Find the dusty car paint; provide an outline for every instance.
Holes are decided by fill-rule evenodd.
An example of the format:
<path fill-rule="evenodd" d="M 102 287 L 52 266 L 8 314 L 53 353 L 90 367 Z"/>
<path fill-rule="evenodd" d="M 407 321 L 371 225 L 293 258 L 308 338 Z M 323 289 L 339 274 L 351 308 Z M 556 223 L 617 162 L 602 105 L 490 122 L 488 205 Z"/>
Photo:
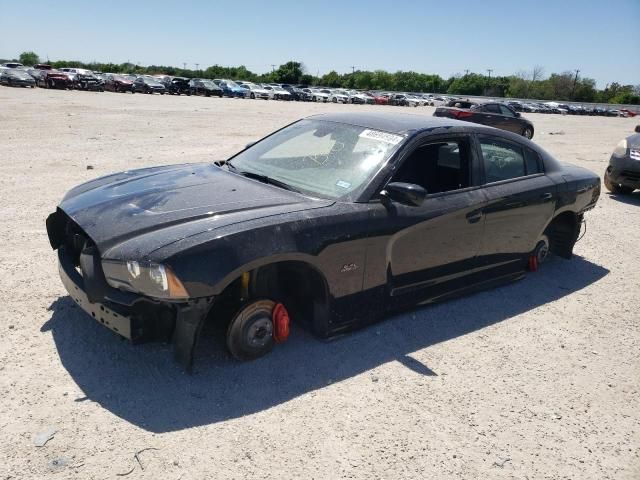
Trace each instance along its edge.
<path fill-rule="evenodd" d="M 293 316 L 321 338 L 377 320 L 396 309 L 446 298 L 523 277 L 527 261 L 544 231 L 549 233 L 552 251 L 570 259 L 584 213 L 595 205 L 600 191 L 600 179 L 588 170 L 560 164 L 546 152 L 522 137 L 496 129 L 448 119 L 401 114 L 329 114 L 314 117 L 323 121 L 344 123 L 396 134 L 404 138 L 390 158 L 357 193 L 356 198 L 332 200 L 313 198 L 234 174 L 221 164 L 182 165 L 144 169 L 102 177 L 72 189 L 47 221 L 50 243 L 59 252 L 61 277 L 72 298 L 100 322 L 100 311 L 110 315 L 101 322 L 135 341 L 158 337 L 173 338 L 178 360 L 187 368 L 191 367 L 194 346 L 206 317 L 220 315 L 220 307 L 236 288 L 243 273 L 251 272 L 250 294 L 259 297 L 270 291 L 272 282 L 282 282 L 284 302 L 294 303 Z M 471 182 L 467 188 L 428 195 L 421 206 L 412 207 L 383 199 L 380 194 L 409 153 L 421 143 L 463 136 L 471 147 Z M 100 259 L 128 260 L 139 259 L 168 265 L 181 281 L 191 297 L 185 301 L 164 301 L 115 289 L 105 284 Z M 543 173 L 491 184 L 485 183 L 477 135 L 488 135 L 529 147 L 538 154 L 544 165 Z"/>

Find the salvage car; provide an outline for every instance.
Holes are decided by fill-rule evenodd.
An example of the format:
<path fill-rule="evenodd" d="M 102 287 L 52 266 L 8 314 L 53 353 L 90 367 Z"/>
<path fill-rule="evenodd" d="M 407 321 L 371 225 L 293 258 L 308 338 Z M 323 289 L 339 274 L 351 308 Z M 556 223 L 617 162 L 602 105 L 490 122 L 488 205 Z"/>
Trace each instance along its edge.
<path fill-rule="evenodd" d="M 190 79 L 183 77 L 173 77 L 167 76 L 162 83 L 164 84 L 166 89 L 169 94 L 176 95 L 191 95 Z"/>
<path fill-rule="evenodd" d="M 559 162 L 540 147 L 516 134 L 453 119 L 401 114 L 322 114 L 299 120 L 259 140 L 227 160 L 131 170 L 98 178 L 71 189 L 46 221 L 49 242 L 58 253 L 60 277 L 71 298 L 95 320 L 133 342 L 156 339 L 172 340 L 176 357 L 188 370 L 192 366 L 194 348 L 207 319 L 225 329 L 227 348 L 235 358 L 249 361 L 265 354 L 289 336 L 291 319 L 321 337 L 331 337 L 382 318 L 394 311 L 519 279 L 542 263 L 550 252 L 570 259 L 586 212 L 595 206 L 600 190 L 600 178 L 588 170 Z"/>
<path fill-rule="evenodd" d="M 0 84 L 9 86 L 22 87 L 29 87 L 34 88 L 36 84 L 34 77 L 25 70 L 14 68 L 9 68 L 1 72 L 0 77 Z"/>
<path fill-rule="evenodd" d="M 146 93 L 147 94 L 159 93 L 163 96 L 166 91 L 166 88 L 162 83 L 155 79 L 151 77 L 144 76 L 140 76 L 133 81 L 133 86 L 134 92 Z"/>
<path fill-rule="evenodd" d="M 194 78 L 189 81 L 190 94 L 197 95 L 202 95 L 208 97 L 212 96 L 223 97 L 223 89 L 216 85 L 212 80 L 206 79 Z"/>
<path fill-rule="evenodd" d="M 74 86 L 72 79 L 68 73 L 62 72 L 55 69 L 51 69 L 49 70 L 41 70 L 41 75 L 36 81 L 37 86 L 42 88 L 59 89 L 72 89 Z"/>
<path fill-rule="evenodd" d="M 469 108 L 437 107 L 433 115 L 437 117 L 447 117 L 490 126 L 519 134 L 528 139 L 534 138 L 534 128 L 533 123 L 522 117 L 520 113 L 508 106 L 497 102 L 488 102 L 476 105 L 473 105 Z"/>
<path fill-rule="evenodd" d="M 617 194 L 630 194 L 636 189 L 640 189 L 640 124 L 635 129 L 636 133 L 621 140 L 615 148 L 610 158 L 609 164 L 604 174 L 603 182 L 608 191 Z"/>
<path fill-rule="evenodd" d="M 104 87 L 106 91 L 121 92 L 128 92 L 135 93 L 133 86 L 133 81 L 126 77 L 122 75 L 109 73 L 105 75 Z"/>

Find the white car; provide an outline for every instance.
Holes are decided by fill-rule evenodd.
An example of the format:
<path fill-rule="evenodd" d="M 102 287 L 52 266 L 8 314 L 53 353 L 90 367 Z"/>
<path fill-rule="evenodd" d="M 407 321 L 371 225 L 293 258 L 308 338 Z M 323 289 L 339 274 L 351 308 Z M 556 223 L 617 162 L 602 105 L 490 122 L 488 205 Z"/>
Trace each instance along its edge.
<path fill-rule="evenodd" d="M 311 97 L 312 101 L 317 102 L 321 102 L 326 103 L 330 97 L 331 93 L 329 90 L 325 89 L 311 89 Z"/>
<path fill-rule="evenodd" d="M 328 99 L 328 101 L 332 102 L 333 103 L 350 103 L 350 95 L 346 92 L 342 90 L 333 90 L 330 95 Z"/>
<path fill-rule="evenodd" d="M 423 98 L 422 96 L 414 94 L 407 94 L 408 99 L 417 101 L 418 106 L 424 106 L 428 105 L 428 101 Z"/>
<path fill-rule="evenodd" d="M 246 82 L 241 83 L 243 84 L 239 84 L 240 87 L 249 89 L 249 98 L 254 99 L 263 99 L 268 100 L 270 97 L 270 92 L 263 87 L 254 83 Z"/>

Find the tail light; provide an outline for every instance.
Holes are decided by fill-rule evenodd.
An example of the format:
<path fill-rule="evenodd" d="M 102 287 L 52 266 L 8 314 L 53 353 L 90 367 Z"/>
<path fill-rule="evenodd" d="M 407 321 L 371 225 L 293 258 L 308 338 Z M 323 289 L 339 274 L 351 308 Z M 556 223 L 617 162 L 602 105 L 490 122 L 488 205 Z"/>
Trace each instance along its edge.
<path fill-rule="evenodd" d="M 454 111 L 454 113 L 455 117 L 459 119 L 471 117 L 473 114 L 473 112 L 461 110 L 457 110 L 459 111 Z"/>

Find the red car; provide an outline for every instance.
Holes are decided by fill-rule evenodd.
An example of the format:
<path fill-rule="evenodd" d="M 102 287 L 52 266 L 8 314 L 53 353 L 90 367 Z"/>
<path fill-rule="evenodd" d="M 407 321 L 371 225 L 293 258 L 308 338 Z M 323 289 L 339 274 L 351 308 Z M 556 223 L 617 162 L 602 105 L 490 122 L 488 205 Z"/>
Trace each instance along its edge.
<path fill-rule="evenodd" d="M 133 82 L 129 79 L 121 75 L 115 74 L 107 74 L 105 77 L 104 86 L 105 90 L 116 92 L 129 92 L 134 93 Z"/>
<path fill-rule="evenodd" d="M 42 70 L 41 74 L 37 80 L 37 86 L 43 88 L 73 89 L 73 82 L 71 78 L 67 73 L 63 72 L 53 69 Z"/>
<path fill-rule="evenodd" d="M 373 96 L 374 102 L 375 104 L 380 105 L 388 105 L 389 103 L 389 97 L 384 95 L 368 92 Z"/>
<path fill-rule="evenodd" d="M 638 114 L 636 112 L 628 109 L 620 109 L 619 111 L 626 117 L 634 117 Z"/>

